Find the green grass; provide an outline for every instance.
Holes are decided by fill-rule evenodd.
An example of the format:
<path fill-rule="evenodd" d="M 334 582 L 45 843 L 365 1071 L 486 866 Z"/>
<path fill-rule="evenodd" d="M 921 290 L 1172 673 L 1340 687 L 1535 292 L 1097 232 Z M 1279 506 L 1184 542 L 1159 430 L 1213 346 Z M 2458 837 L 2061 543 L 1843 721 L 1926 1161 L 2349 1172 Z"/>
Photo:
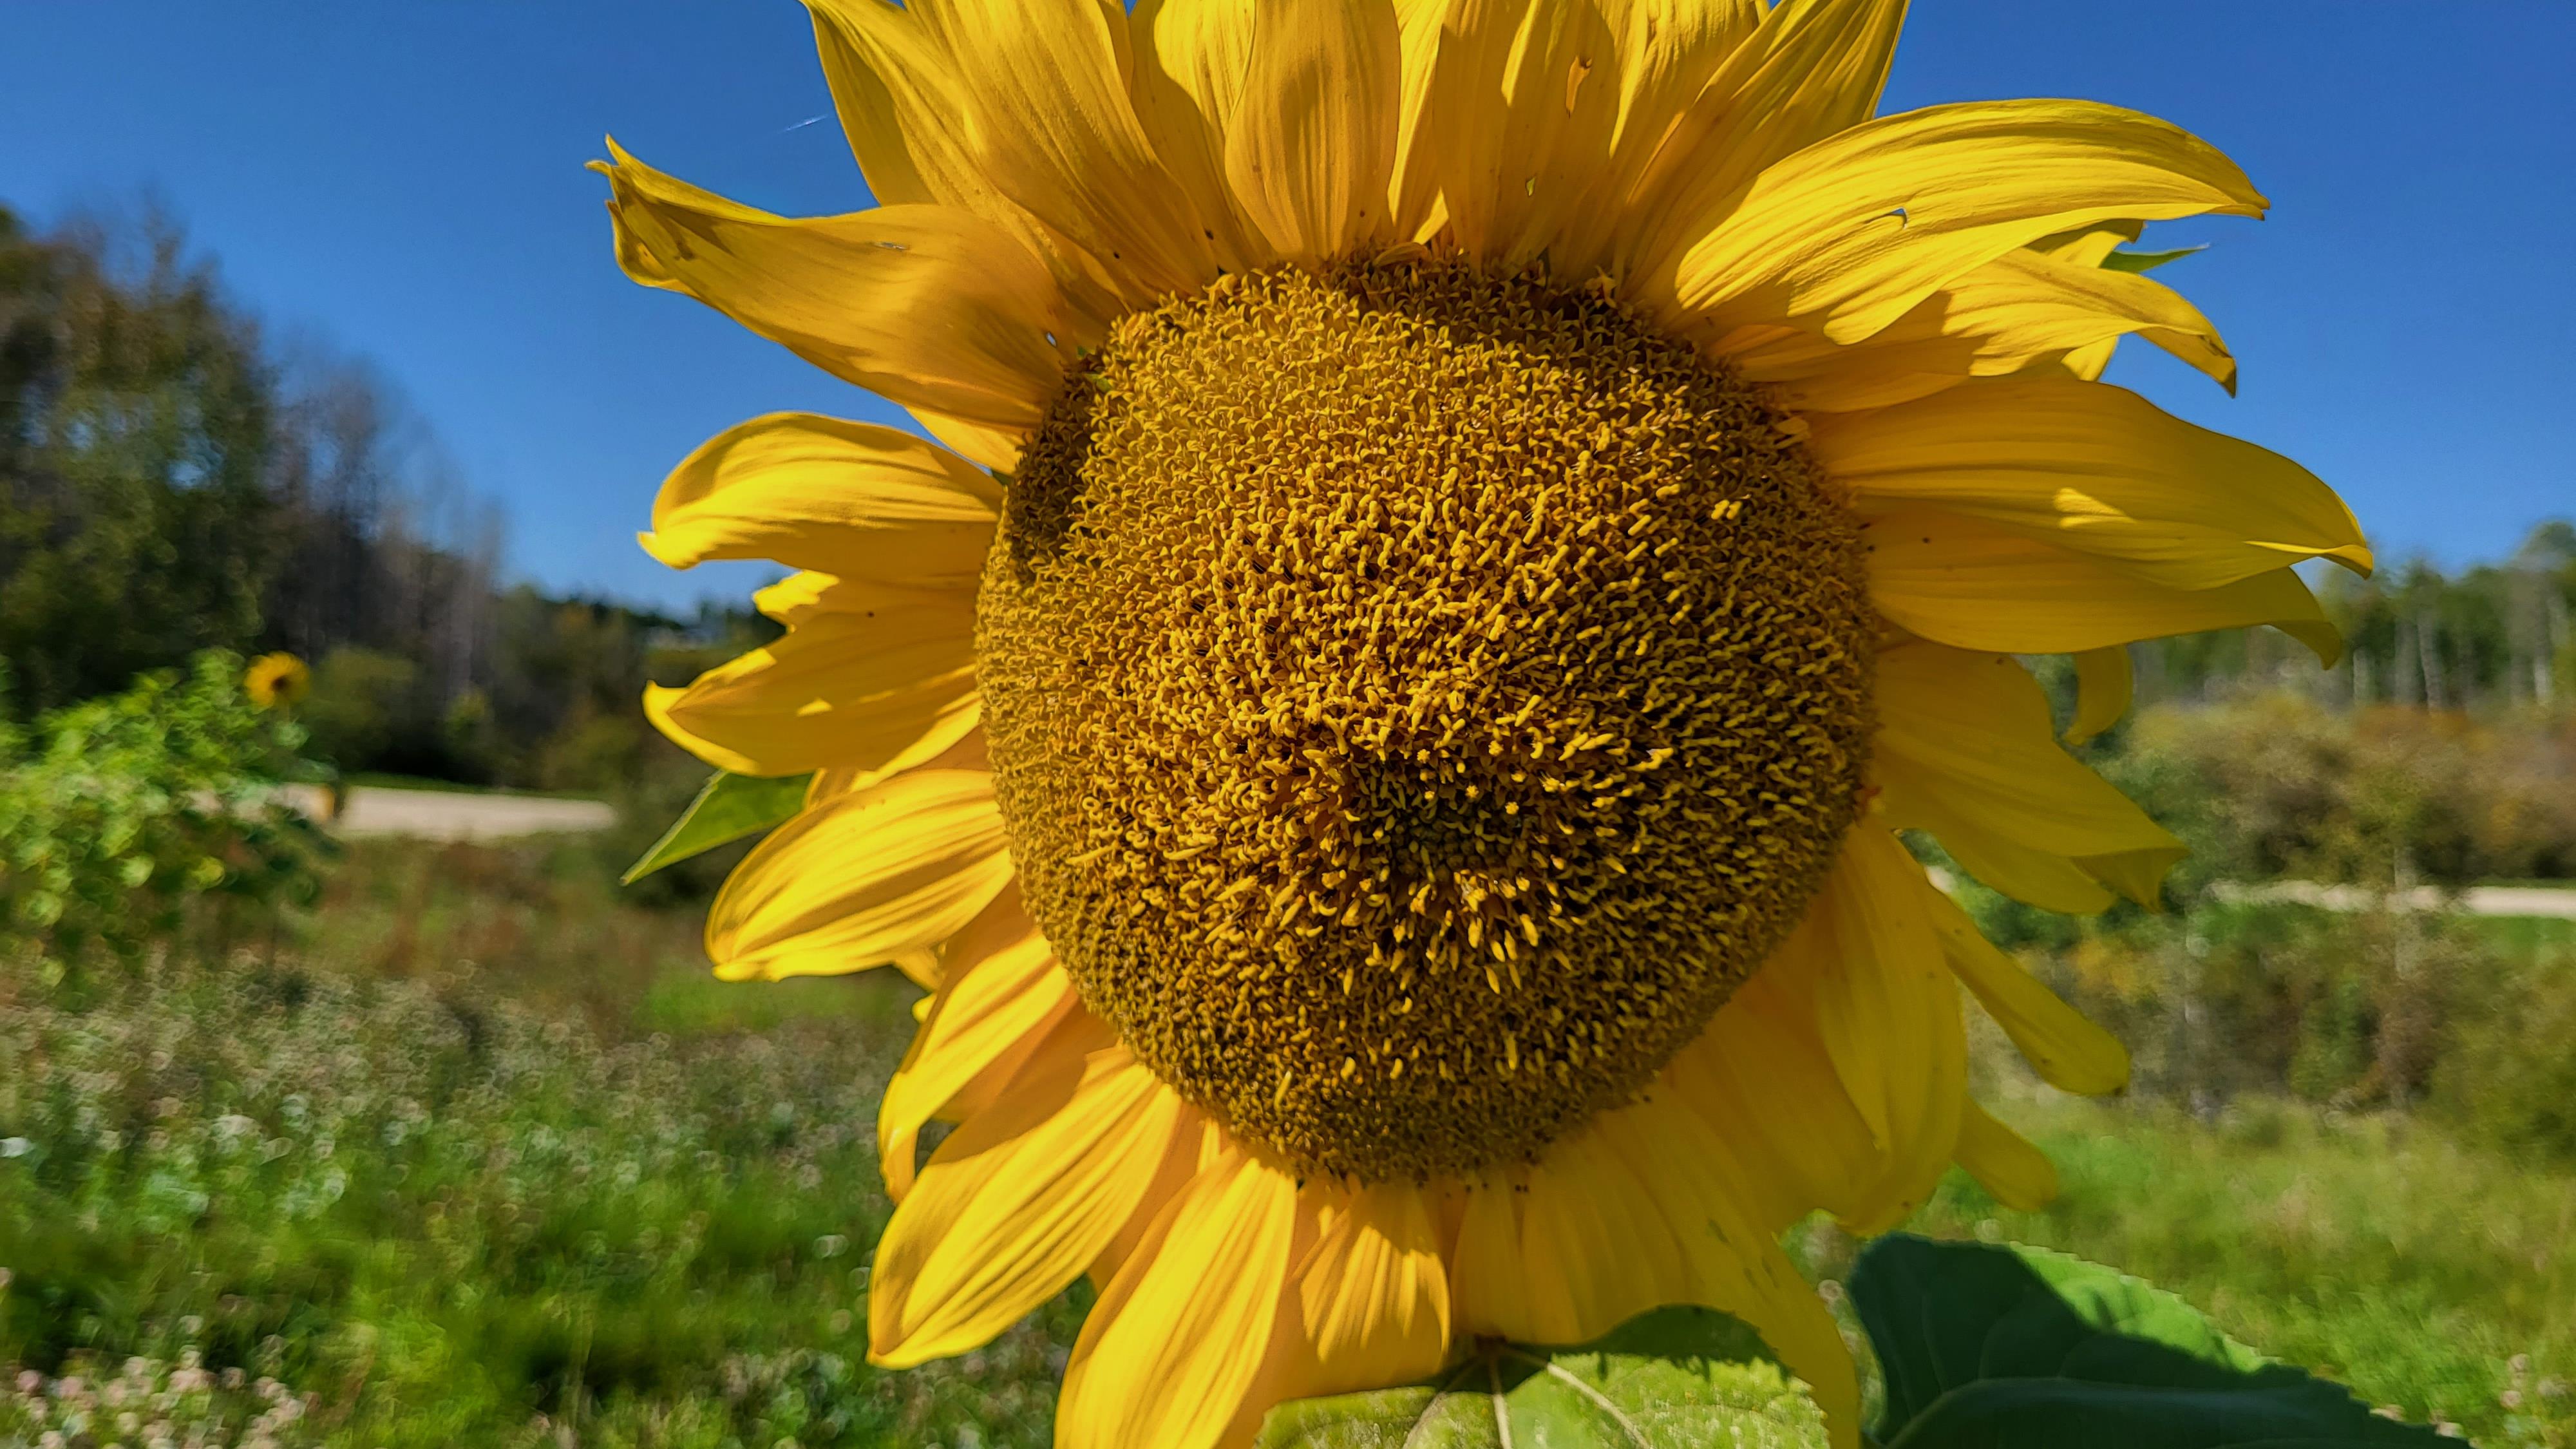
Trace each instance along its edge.
<path fill-rule="evenodd" d="M 416 981 L 370 981 L 252 969 L 165 973 L 77 1014 L 20 1002 L 0 1029 L 0 1222 L 0 1363 L 95 1377 L 133 1355 L 271 1376 L 312 1401 L 285 1442 L 377 1447 L 537 1443 L 550 1421 L 595 1445 L 868 1445 L 1045 1443 L 1055 1375 L 1079 1316 L 1062 1304 L 967 1362 L 894 1375 L 864 1365 L 867 1252 L 888 1213 L 870 1145 L 875 1091 L 894 1061 L 888 1011 L 780 1016 L 753 1032 L 727 1020 L 707 1034 L 604 1041 L 586 1026 Z M 11 1443 L 9 1409 L 0 1400 L 0 1443 Z"/>
<path fill-rule="evenodd" d="M 910 1033 L 913 989 L 891 975 L 731 986 L 707 977 L 685 871 L 625 893 L 608 884 L 632 841 L 506 845 L 355 844 L 312 915 L 228 969 L 174 967 L 76 1010 L 0 993 L 0 1447 L 34 1443 L 26 1400 L 6 1392 L 17 1367 L 40 1370 L 47 1413 L 113 1423 L 110 1388 L 132 1403 L 169 1395 L 169 1422 L 218 1446 L 590 1445 L 663 1449 L 1046 1444 L 1055 1383 L 1080 1318 L 1081 1289 L 969 1358 L 900 1374 L 864 1365 L 868 1250 L 888 1213 L 871 1144 L 875 1097 Z M 2345 1379 L 2367 1398 L 2501 1446 L 2576 1447 L 2576 1168 L 2457 1144 L 2430 1117 L 2344 1116 L 2291 1104 L 2243 1101 L 2206 1121 L 2171 1110 L 2086 1104 L 2007 1087 L 1999 1112 L 2050 1148 L 2067 1190 L 2043 1213 L 2007 1212 L 1956 1173 L 1913 1226 L 1920 1232 L 2040 1242 L 2120 1267 L 2178 1291 L 2247 1343 Z M 1819 1277 L 1839 1277 L 1855 1245 L 1822 1224 L 1791 1235 Z M 2533 965 L 2564 960 L 2555 936 L 2530 942 Z"/>

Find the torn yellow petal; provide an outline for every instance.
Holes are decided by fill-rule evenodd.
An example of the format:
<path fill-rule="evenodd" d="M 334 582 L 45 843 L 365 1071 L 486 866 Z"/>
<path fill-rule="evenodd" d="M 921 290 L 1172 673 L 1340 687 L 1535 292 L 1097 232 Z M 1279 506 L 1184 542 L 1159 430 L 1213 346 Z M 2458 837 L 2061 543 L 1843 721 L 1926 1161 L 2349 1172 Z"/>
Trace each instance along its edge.
<path fill-rule="evenodd" d="M 2021 1211 L 2036 1211 L 2054 1198 L 2059 1188 L 2055 1167 L 2042 1151 L 1988 1114 L 1973 1098 L 1964 1103 L 1956 1160 L 2002 1205 Z"/>
<path fill-rule="evenodd" d="M 682 290 L 830 372 L 905 406 L 921 406 L 987 426 L 1023 430 L 1035 424 L 1061 383 L 1067 322 L 1054 284 L 1039 261 L 1013 238 L 967 212 L 939 206 L 894 206 L 837 217 L 788 219 L 741 206 L 648 168 L 611 144 L 617 163 L 599 167 L 609 179 L 621 256 L 637 279 Z"/>
<path fill-rule="evenodd" d="M 1711 222 L 1672 269 L 1669 308 L 1711 336 L 1747 323 L 1799 319 L 1840 343 L 1871 336 L 1955 278 L 2047 234 L 2114 217 L 2162 219 L 2213 212 L 2258 216 L 2266 203 L 2230 160 L 2179 128 L 2137 113 L 2089 101 L 2029 100 L 1945 105 L 1864 122 L 1783 159 L 1739 193 L 1708 208 Z"/>
<path fill-rule="evenodd" d="M 980 576 L 1001 506 L 1001 489 L 967 461 L 909 434 L 875 425 L 807 414 L 772 414 L 729 428 L 692 452 L 665 480 L 653 506 L 653 530 L 638 539 L 657 560 L 679 569 L 712 559 L 769 559 L 797 568 L 872 582 L 970 590 Z"/>
<path fill-rule="evenodd" d="M 2177 589 L 2145 579 L 2117 563 L 1966 514 L 1922 510 L 1887 514 L 1868 523 L 1863 536 L 1873 604 L 1892 622 L 1918 635 L 1967 649 L 2005 653 L 2070 653 L 2176 634 L 2271 624 L 2305 643 L 2329 666 L 2340 654 L 2342 641 L 2302 579 L 2285 567 L 2207 589 Z"/>
<path fill-rule="evenodd" d="M 973 919 L 1012 878 L 1005 834 L 986 771 L 923 768 L 908 771 L 807 809 L 771 833 L 730 876 L 709 910 L 705 944 L 719 976 L 729 980 L 849 973 L 946 940 Z"/>
<path fill-rule="evenodd" d="M 2064 735 L 2069 747 L 2084 744 L 2111 728 L 2127 711 L 2133 698 L 2134 672 L 2127 645 L 2081 651 L 2070 656 L 2076 676 L 2077 698 L 2074 715 Z"/>
<path fill-rule="evenodd" d="M 648 685 L 644 705 L 648 719 L 669 738 L 720 769 L 750 775 L 792 775 L 833 766 L 881 774 L 926 762 L 966 736 L 980 721 L 981 697 L 974 665 L 972 597 L 967 594 L 872 587 L 841 579 L 810 598 L 796 599 L 797 622 L 782 638 L 708 671 L 683 689 Z"/>
<path fill-rule="evenodd" d="M 1927 904 L 1949 965 L 2043 1080 L 2063 1090 L 2086 1095 L 2103 1095 L 2123 1089 L 2130 1075 L 2129 1055 L 2116 1038 L 2075 1010 L 1985 938 L 1963 909 L 1927 884 Z"/>
<path fill-rule="evenodd" d="M 2349 508 L 2314 474 L 2276 453 L 2178 420 L 2126 389 L 2068 379 L 2001 377 L 1973 381 L 1909 403 L 1861 413 L 1816 415 L 1808 445 L 1817 462 L 1850 493 L 1854 510 L 1864 519 L 1927 509 L 1956 513 L 2109 562 L 2141 579 L 2183 590 L 2211 589 L 2312 557 L 2327 557 L 2366 573 L 2372 555 Z"/>
<path fill-rule="evenodd" d="M 987 1103 L 1011 1072 L 1066 1015 L 1080 1010 L 1073 986 L 1012 887 L 1006 890 L 945 947 L 941 964 L 943 981 L 878 1107 L 877 1124 L 879 1155 L 890 1196 L 901 1202 L 914 1177 L 915 1146 L 922 1126 L 933 1118 L 961 1119 Z"/>
<path fill-rule="evenodd" d="M 890 1221 L 875 1251 L 869 1301 L 870 1361 L 885 1367 L 907 1367 L 979 1347 L 1071 1284 L 1133 1211 L 1146 1179 L 1134 1167 L 1158 1155 L 1178 1124 L 1179 1099 L 1122 1046 L 1113 1044 L 1079 1057 L 1067 1055 L 1024 1077 L 999 1102 L 971 1117 L 942 1143 Z"/>
<path fill-rule="evenodd" d="M 1103 1292 L 1085 1322 L 1067 1368 L 1055 1426 L 1057 1449 L 1215 1449 L 1260 1368 L 1280 1305 L 1295 1216 L 1296 1187 L 1287 1176 L 1240 1152 L 1228 1152 L 1206 1168 L 1160 1215 L 1147 1238 Z"/>
<path fill-rule="evenodd" d="M 2100 776 L 2065 752 L 2055 736 L 2046 694 L 2012 657 L 1963 651 L 1914 640 L 1880 652 L 1876 686 L 1881 715 L 1874 753 L 1886 818 L 1896 828 L 1930 829 L 1959 821 L 2022 846 L 2079 862 L 2094 858 L 2135 860 L 2141 868 L 2113 882 L 2152 904 L 2162 872 L 2185 854 L 2185 847 Z"/>

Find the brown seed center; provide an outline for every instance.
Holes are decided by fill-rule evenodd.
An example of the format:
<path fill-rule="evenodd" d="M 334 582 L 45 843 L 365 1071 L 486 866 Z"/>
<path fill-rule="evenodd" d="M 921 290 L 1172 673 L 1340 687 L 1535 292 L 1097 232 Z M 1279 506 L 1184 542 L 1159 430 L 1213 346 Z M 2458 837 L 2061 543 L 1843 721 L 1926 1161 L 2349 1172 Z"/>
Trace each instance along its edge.
<path fill-rule="evenodd" d="M 1127 320 L 1068 383 L 1013 480 L 981 595 L 978 647 L 998 789 L 1029 906 L 1092 1007 L 1172 1086 L 1301 1169 L 1383 1180 L 1460 1172 L 1517 1159 L 1644 1085 L 1793 926 L 1854 815 L 1869 728 L 1872 634 L 1854 529 L 1756 391 L 1589 296 L 1428 264 L 1252 274 Z"/>

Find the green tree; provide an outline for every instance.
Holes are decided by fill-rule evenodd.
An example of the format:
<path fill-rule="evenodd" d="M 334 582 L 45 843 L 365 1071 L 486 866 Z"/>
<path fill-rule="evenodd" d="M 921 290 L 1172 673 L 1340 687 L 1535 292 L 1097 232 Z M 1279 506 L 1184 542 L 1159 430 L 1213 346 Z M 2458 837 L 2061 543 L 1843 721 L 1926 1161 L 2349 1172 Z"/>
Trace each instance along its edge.
<path fill-rule="evenodd" d="M 190 263 L 167 226 L 146 229 L 140 262 L 120 265 L 108 232 L 92 226 L 37 238 L 0 210 L 0 654 L 13 665 L 18 709 L 36 711 L 119 688 L 141 670 L 170 664 L 206 647 L 249 647 L 260 633 L 262 597 L 274 572 L 276 509 L 265 476 L 271 440 L 271 387 L 253 325 L 224 304 L 206 267 Z"/>

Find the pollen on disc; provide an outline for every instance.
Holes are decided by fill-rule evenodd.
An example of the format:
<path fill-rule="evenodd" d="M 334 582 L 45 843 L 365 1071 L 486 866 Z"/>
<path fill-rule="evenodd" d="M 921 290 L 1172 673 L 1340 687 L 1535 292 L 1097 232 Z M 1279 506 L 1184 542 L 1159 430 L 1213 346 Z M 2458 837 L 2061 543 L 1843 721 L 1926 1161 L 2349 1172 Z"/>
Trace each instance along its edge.
<path fill-rule="evenodd" d="M 1090 1006 L 1173 1087 L 1303 1171 L 1415 1180 L 1532 1158 L 1556 1135 L 1637 1093 L 1761 962 L 1802 914 L 1856 813 L 1869 730 L 1873 628 L 1853 525 L 1760 392 L 1590 295 L 1430 263 L 1250 274 L 1126 320 L 1069 381 L 1012 479 L 979 603 L 978 652 L 997 789 L 1029 906 Z"/>

